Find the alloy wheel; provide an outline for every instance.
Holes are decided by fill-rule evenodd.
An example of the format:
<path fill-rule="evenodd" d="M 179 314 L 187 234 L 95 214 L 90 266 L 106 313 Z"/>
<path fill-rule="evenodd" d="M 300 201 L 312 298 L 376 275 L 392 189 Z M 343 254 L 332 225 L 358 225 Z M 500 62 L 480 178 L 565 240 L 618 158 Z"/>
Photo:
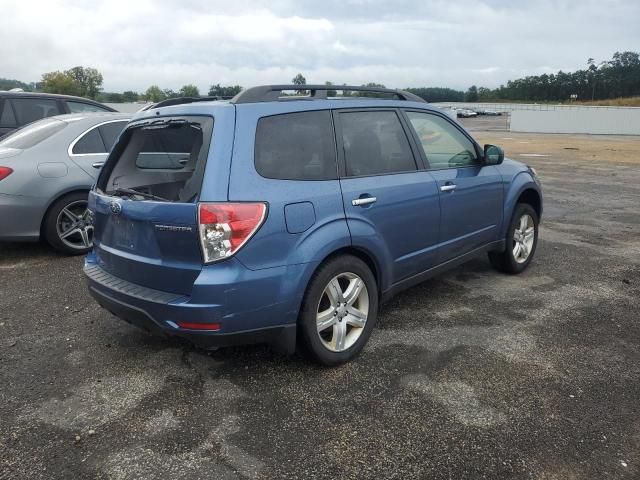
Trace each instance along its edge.
<path fill-rule="evenodd" d="M 514 230 L 513 245 L 513 256 L 517 263 L 524 263 L 529 257 L 533 248 L 535 237 L 535 226 L 533 218 L 528 214 L 523 214 L 520 218 L 518 224 Z"/>
<path fill-rule="evenodd" d="M 58 215 L 56 223 L 56 228 L 58 236 L 63 243 L 72 249 L 83 250 L 92 247 L 93 228 L 89 216 L 89 212 L 86 200 L 79 200 L 70 203 L 63 208 Z"/>
<path fill-rule="evenodd" d="M 329 350 L 335 352 L 344 351 L 353 346 L 364 330 L 369 312 L 369 295 L 365 283 L 362 278 L 352 272 L 346 272 L 333 277 L 326 286 L 320 299 L 317 310 L 316 321 L 317 331 L 323 345 Z"/>

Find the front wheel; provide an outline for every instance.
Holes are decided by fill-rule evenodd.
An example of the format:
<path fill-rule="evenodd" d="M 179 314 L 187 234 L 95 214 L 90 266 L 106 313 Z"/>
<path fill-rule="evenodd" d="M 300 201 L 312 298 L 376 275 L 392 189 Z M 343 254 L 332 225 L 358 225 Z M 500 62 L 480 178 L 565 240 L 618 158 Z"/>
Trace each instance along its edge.
<path fill-rule="evenodd" d="M 299 330 L 302 343 L 306 350 L 316 362 L 326 365 L 336 365 L 347 362 L 357 356 L 368 340 L 377 318 L 378 304 L 378 290 L 374 276 L 366 264 L 358 258 L 350 255 L 344 255 L 330 260 L 319 268 L 312 278 L 306 292 L 299 318 Z"/>
<path fill-rule="evenodd" d="M 489 258 L 492 265 L 497 269 L 506 273 L 517 274 L 525 270 L 533 258 L 537 246 L 539 221 L 536 211 L 528 204 L 518 204 L 515 209 L 506 237 L 506 247 L 504 252 L 489 252 Z"/>

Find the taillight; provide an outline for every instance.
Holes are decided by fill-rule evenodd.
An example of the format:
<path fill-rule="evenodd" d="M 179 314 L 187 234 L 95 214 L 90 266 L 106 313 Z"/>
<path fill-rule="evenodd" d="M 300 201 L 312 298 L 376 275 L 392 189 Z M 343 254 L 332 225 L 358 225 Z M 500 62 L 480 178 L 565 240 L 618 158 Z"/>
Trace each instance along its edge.
<path fill-rule="evenodd" d="M 13 171 L 11 168 L 7 167 L 0 166 L 0 180 L 2 180 L 10 175 Z"/>
<path fill-rule="evenodd" d="M 265 219 L 267 207 L 265 203 L 199 203 L 198 215 L 199 230 L 204 262 L 209 263 L 227 258 L 235 254 L 251 237 L 260 227 Z"/>

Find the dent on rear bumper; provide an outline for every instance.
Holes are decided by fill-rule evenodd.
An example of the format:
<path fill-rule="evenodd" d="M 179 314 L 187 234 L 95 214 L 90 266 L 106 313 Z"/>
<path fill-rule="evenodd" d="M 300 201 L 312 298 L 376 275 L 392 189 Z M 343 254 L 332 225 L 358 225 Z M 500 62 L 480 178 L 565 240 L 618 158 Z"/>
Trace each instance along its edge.
<path fill-rule="evenodd" d="M 205 343 L 214 346 L 218 338 L 221 344 L 228 344 L 228 336 L 237 335 L 241 341 L 231 343 L 252 343 L 259 340 L 242 341 L 242 337 L 254 333 L 259 338 L 263 329 L 266 342 L 271 333 L 289 326 L 294 329 L 305 285 L 304 278 L 310 265 L 304 264 L 253 271 L 246 268 L 234 258 L 219 264 L 204 267 L 194 285 L 190 296 L 179 296 L 170 302 L 154 301 L 119 289 L 111 288 L 88 278 L 90 294 L 103 306 L 118 316 L 149 330 L 156 330 L 166 334 L 187 337 L 195 343 Z M 214 332 L 187 330 L 176 328 L 177 322 L 220 323 L 222 328 Z M 90 253 L 85 262 L 85 270 L 96 266 L 95 256 Z M 142 325 L 146 320 L 137 321 L 141 315 L 148 318 L 154 328 Z"/>

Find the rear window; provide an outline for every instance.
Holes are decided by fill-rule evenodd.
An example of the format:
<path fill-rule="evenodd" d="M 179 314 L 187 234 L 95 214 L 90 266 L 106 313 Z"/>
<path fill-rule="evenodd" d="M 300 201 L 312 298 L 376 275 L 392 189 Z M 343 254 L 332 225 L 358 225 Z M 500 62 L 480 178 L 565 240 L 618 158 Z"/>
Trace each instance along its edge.
<path fill-rule="evenodd" d="M 121 139 L 109 158 L 103 172 L 108 178 L 101 177 L 98 183 L 98 187 L 110 194 L 118 194 L 128 190 L 134 190 L 175 202 L 194 202 L 199 195 L 213 129 L 213 119 L 209 117 L 175 117 L 132 125 L 123 132 Z"/>
<path fill-rule="evenodd" d="M 167 169 L 178 170 L 188 163 L 190 158 L 192 149 L 202 144 L 202 129 L 197 125 L 158 129 L 144 129 L 135 133 L 142 139 L 143 145 L 136 159 L 136 167 L 143 169 Z"/>
<path fill-rule="evenodd" d="M 337 178 L 335 143 L 330 111 L 314 111 L 285 114 L 261 118 L 258 123 L 256 134 L 255 153 L 255 164 L 257 172 L 264 177 L 276 179 L 301 180 L 325 180 Z"/>
<path fill-rule="evenodd" d="M 12 107 L 8 101 L 4 101 L 0 98 L 0 109 L 3 109 L 0 113 L 0 127 L 16 127 L 17 123 L 15 117 Z"/>
<path fill-rule="evenodd" d="M 14 98 L 14 99 L 7 100 L 13 105 L 17 119 L 19 125 L 23 125 L 51 116 L 57 115 L 61 113 L 56 100 L 36 98 Z"/>
<path fill-rule="evenodd" d="M 103 154 L 107 152 L 100 134 L 97 128 L 94 128 L 81 137 L 74 146 L 72 152 L 74 155 L 85 154 Z"/>
<path fill-rule="evenodd" d="M 109 151 L 112 149 L 115 142 L 127 123 L 124 119 L 123 121 L 115 121 L 103 124 L 98 127 L 104 143 L 106 150 Z"/>
<path fill-rule="evenodd" d="M 102 112 L 111 111 L 106 108 L 101 107 L 93 104 L 85 103 L 81 102 L 67 101 L 67 105 L 71 113 L 94 112 Z"/>
<path fill-rule="evenodd" d="M 23 149 L 28 149 L 47 139 L 67 126 L 67 123 L 59 120 L 51 119 L 44 119 L 22 128 L 4 137 L 0 141 L 0 146 L 8 148 Z"/>
<path fill-rule="evenodd" d="M 355 112 L 339 113 L 347 176 L 361 176 L 397 173 L 416 170 L 416 164 L 406 135 L 397 115 L 394 111 L 363 111 Z"/>

